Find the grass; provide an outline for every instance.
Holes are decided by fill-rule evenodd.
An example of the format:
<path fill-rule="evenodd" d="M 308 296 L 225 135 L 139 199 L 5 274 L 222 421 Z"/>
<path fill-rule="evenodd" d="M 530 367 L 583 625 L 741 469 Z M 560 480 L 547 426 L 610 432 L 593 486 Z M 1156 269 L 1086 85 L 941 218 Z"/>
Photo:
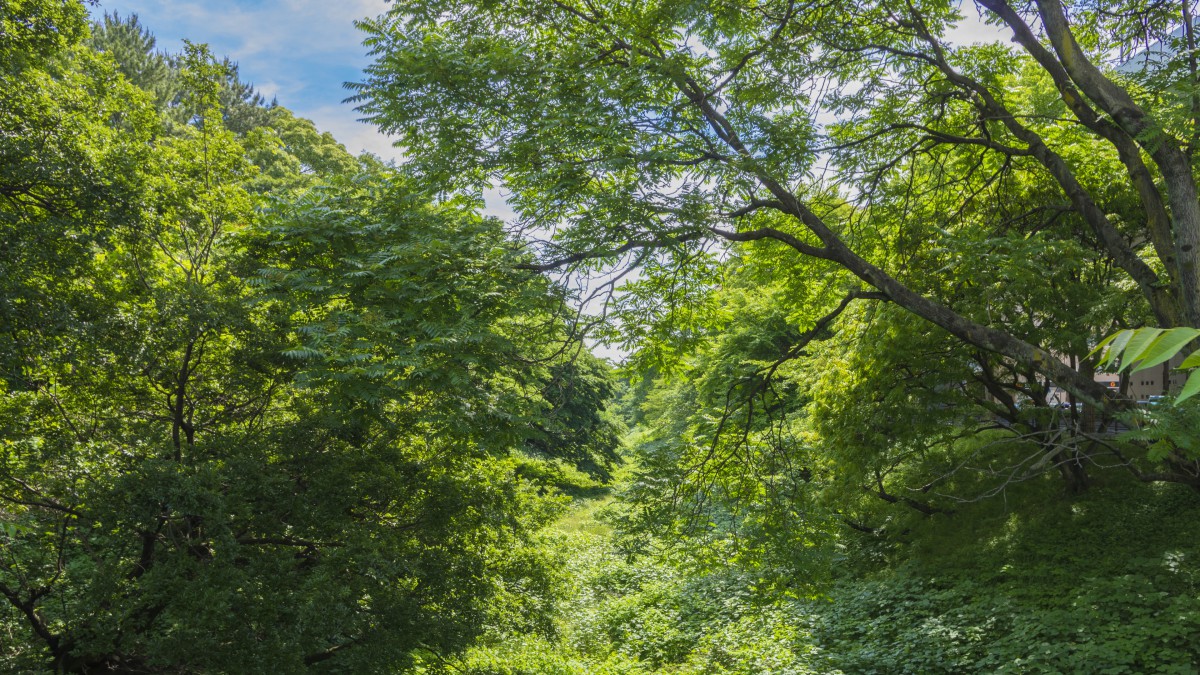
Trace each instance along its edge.
<path fill-rule="evenodd" d="M 570 534 L 583 534 L 598 537 L 609 537 L 612 532 L 612 527 L 598 519 L 597 515 L 600 510 L 614 501 L 615 497 L 612 493 L 612 488 L 606 488 L 605 493 L 575 499 L 570 510 L 559 519 L 553 526 L 556 530 Z"/>

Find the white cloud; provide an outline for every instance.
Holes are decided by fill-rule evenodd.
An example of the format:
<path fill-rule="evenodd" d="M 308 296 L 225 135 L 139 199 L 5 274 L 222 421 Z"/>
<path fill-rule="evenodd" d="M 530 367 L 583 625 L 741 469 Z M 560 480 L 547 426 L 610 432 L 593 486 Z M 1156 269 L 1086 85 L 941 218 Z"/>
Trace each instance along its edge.
<path fill-rule="evenodd" d="M 352 153 L 358 154 L 364 151 L 372 153 L 386 160 L 401 161 L 403 156 L 399 149 L 392 146 L 392 140 L 373 125 L 357 121 L 358 115 L 348 103 L 324 106 L 298 113 L 301 116 L 311 119 L 321 131 L 328 131 Z"/>
<path fill-rule="evenodd" d="M 110 4 L 144 5 L 148 13 L 169 15 L 170 21 L 204 31 L 213 37 L 202 38 L 234 45 L 231 56 L 235 58 L 245 58 L 262 54 L 299 57 L 340 53 L 349 49 L 361 54 L 361 35 L 353 24 L 354 20 L 378 14 L 386 10 L 386 3 L 379 0 L 366 0 L 332 3 L 313 0 L 278 0 L 250 6 L 229 0 L 210 2 L 151 2 L 144 1 L 105 3 Z"/>
<path fill-rule="evenodd" d="M 359 78 L 362 68 L 370 62 L 361 43 L 364 36 L 353 24 L 358 19 L 377 16 L 387 10 L 387 0 L 347 0 L 339 3 L 316 0 L 268 0 L 249 4 L 232 0 L 106 0 L 94 13 L 117 11 L 123 15 L 138 14 L 142 23 L 156 36 L 160 50 L 180 51 L 183 39 L 209 43 L 217 56 L 227 56 L 238 63 L 242 79 L 252 84 L 268 99 L 274 98 L 300 116 L 312 119 L 322 130 L 329 131 L 355 153 L 366 150 L 386 159 L 400 158 L 389 139 L 372 126 L 358 122 L 351 105 L 341 103 L 347 94 L 342 82 Z"/>
<path fill-rule="evenodd" d="M 947 40 L 953 45 L 967 45 L 979 43 L 989 43 L 1011 39 L 1011 33 L 995 25 L 990 25 L 986 23 L 979 9 L 973 3 L 965 3 L 961 9 L 964 19 L 947 32 Z"/>
<path fill-rule="evenodd" d="M 485 215 L 496 217 L 505 222 L 512 222 L 517 219 L 517 215 L 514 209 L 508 204 L 505 192 L 497 187 L 484 191 L 485 208 L 482 210 Z"/>

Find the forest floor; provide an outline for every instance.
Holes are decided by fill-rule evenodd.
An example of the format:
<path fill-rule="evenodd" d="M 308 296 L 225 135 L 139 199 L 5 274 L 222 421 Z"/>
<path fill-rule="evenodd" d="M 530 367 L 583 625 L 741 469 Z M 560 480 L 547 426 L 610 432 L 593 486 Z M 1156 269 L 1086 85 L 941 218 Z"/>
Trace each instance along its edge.
<path fill-rule="evenodd" d="M 553 629 L 544 635 L 499 635 L 467 656 L 462 670 L 476 675 L 759 674 L 802 675 L 821 673 L 1200 673 L 1200 494 L 1174 486 L 1148 486 L 1122 481 L 1070 498 L 1054 482 L 1023 487 L 1020 512 L 1000 498 L 966 506 L 952 517 L 925 518 L 908 524 L 904 534 L 876 539 L 848 538 L 833 576 L 815 593 L 756 589 L 756 573 L 733 562 L 690 560 L 681 547 L 643 537 L 636 551 L 612 520 L 620 514 L 620 494 L 625 476 L 612 487 L 581 486 L 566 513 L 547 530 L 547 541 L 559 558 L 564 582 Z"/>

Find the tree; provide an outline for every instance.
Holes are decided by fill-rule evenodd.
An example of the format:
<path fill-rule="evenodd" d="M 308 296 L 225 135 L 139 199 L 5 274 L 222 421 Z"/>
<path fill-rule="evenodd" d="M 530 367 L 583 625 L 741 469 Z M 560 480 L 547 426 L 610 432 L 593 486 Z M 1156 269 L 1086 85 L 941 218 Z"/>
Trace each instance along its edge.
<path fill-rule="evenodd" d="M 266 123 L 249 131 L 243 139 L 249 157 L 260 170 L 249 189 L 258 194 L 279 196 L 290 191 L 307 189 L 326 182 L 335 177 L 353 174 L 361 170 L 370 171 L 372 162 L 364 158 L 355 158 L 328 132 L 321 133 L 311 121 L 297 117 L 284 106 L 272 106 L 267 112 Z"/>
<path fill-rule="evenodd" d="M 25 3 L 4 12 L 0 104 L 0 210 L 0 375 L 10 390 L 36 388 L 38 380 L 31 360 L 36 352 L 53 348 L 55 338 L 92 315 L 87 298 L 90 292 L 73 281 L 94 269 L 93 247 L 107 245 L 112 234 L 107 224 L 134 218 L 141 187 L 139 166 L 147 160 L 147 147 L 154 131 L 155 115 L 146 95 L 122 80 L 111 64 L 78 44 L 86 30 L 84 9 L 74 3 Z"/>
<path fill-rule="evenodd" d="M 140 24 L 137 13 L 122 18 L 118 13 L 105 14 L 103 19 L 94 24 L 88 43 L 94 49 L 107 55 L 116 63 L 123 76 L 134 85 L 152 94 L 159 109 L 174 112 L 167 118 L 174 123 L 182 122 L 187 113 L 186 107 L 181 106 L 185 85 L 180 82 L 180 70 L 184 61 L 184 55 L 174 55 L 155 50 L 156 40 L 149 29 Z M 237 63 L 225 58 L 222 62 L 219 97 L 225 126 L 240 136 L 269 124 L 270 111 L 276 104 L 268 101 L 249 84 L 240 79 Z"/>
<path fill-rule="evenodd" d="M 540 270 L 590 271 L 640 266 L 644 274 L 626 301 L 630 318 L 678 316 L 678 306 L 647 313 L 643 307 L 689 283 L 712 283 L 710 255 L 736 243 L 762 242 L 814 261 L 792 286 L 817 285 L 837 290 L 819 300 L 827 311 L 863 301 L 893 303 L 942 330 L 1008 376 L 1009 389 L 1032 373 L 1107 411 L 1119 408 L 1093 380 L 1085 352 L 1114 325 L 1195 326 L 1200 319 L 1200 210 L 1193 173 L 1196 69 L 1182 49 L 1164 67 L 1135 76 L 1116 73 L 1114 48 L 1141 25 L 1147 42 L 1190 20 L 1192 6 L 1134 5 L 1119 13 L 1053 0 L 1018 6 L 990 0 L 980 3 L 987 19 L 1011 32 L 1015 44 L 955 44 L 948 36 L 963 16 L 954 2 L 870 3 L 835 9 L 819 3 L 763 2 L 748 10 L 742 3 L 662 1 L 634 6 L 606 2 L 432 3 L 411 0 L 363 26 L 378 57 L 357 94 L 362 111 L 399 139 L 413 171 L 439 183 L 473 191 L 493 182 L 506 186 L 526 232 L 555 232 L 538 246 Z M 1104 284 L 1088 309 L 1113 308 L 1134 288 L 1133 304 L 1045 331 L 1035 308 L 1000 304 L 1012 270 L 1029 269 L 1025 254 L 1052 272 L 1064 264 L 1075 271 L 1069 287 L 1037 282 L 1039 302 L 1088 297 L 1088 284 Z M 980 255 L 990 263 L 963 274 L 959 268 Z M 1169 79 L 1172 89 L 1141 87 L 1148 78 Z M 678 335 L 697 332 L 676 323 Z"/>
<path fill-rule="evenodd" d="M 607 364 L 575 345 L 576 354 L 551 355 L 540 393 L 547 405 L 544 414 L 531 422 L 527 447 L 538 456 L 565 460 L 594 476 L 609 481 L 612 477 L 611 470 L 623 460 L 619 454 L 621 426 L 612 414 L 605 411 L 614 394 L 614 383 Z M 572 345 L 565 335 L 558 340 Z"/>
<path fill-rule="evenodd" d="M 538 547 L 537 532 L 559 509 L 545 485 L 524 478 L 529 427 L 551 406 L 540 394 L 550 380 L 546 344 L 564 333 L 559 294 L 519 266 L 529 262 L 494 221 L 476 215 L 474 201 L 438 201 L 381 166 L 329 161 L 320 184 L 279 194 L 269 205 L 248 190 L 258 172 L 236 134 L 226 127 L 221 95 L 229 72 L 203 45 L 189 45 L 179 61 L 179 121 L 167 133 L 150 95 L 127 84 L 109 59 L 73 42 L 25 59 L 5 75 L 2 148 L 22 162 L 4 162 L 3 240 L 5 349 L 0 394 L 0 616 L 6 638 L 0 649 L 0 668 L 14 671 L 229 672 L 264 663 L 277 672 L 394 670 L 463 649 L 489 624 L 545 632 L 555 572 Z"/>
<path fill-rule="evenodd" d="M 747 15 L 730 6 L 667 2 L 630 13 L 604 7 L 520 5 L 504 8 L 461 3 L 441 13 L 416 2 L 398 8 L 386 19 L 364 24 L 381 56 L 359 98 L 365 111 L 399 135 L 421 171 L 443 177 L 461 169 L 466 186 L 492 178 L 507 180 L 527 218 L 543 223 L 562 218 L 579 225 L 559 241 L 566 253 L 556 266 L 657 246 L 681 245 L 706 237 L 737 241 L 776 239 L 804 254 L 831 261 L 899 304 L 972 344 L 1039 367 L 1080 391 L 1095 394 L 1095 388 L 1044 353 L 913 292 L 886 270 L 852 250 L 853 241 L 828 192 L 800 187 L 822 140 L 811 115 L 790 104 L 813 80 L 828 79 L 839 87 L 812 100 L 812 105 L 845 110 L 836 129 L 840 148 L 865 145 L 880 137 L 893 147 L 908 139 L 921 148 L 984 149 L 1004 160 L 1027 157 L 1039 180 L 1055 179 L 1063 196 L 1110 258 L 1141 285 L 1158 319 L 1168 324 L 1194 312 L 1184 280 L 1191 256 L 1168 255 L 1164 244 L 1154 252 L 1171 261 L 1163 281 L 1145 276 L 1149 268 L 1131 251 L 1151 246 L 1149 219 L 1139 240 L 1118 232 L 1071 166 L 1042 137 L 1005 107 L 1006 71 L 1032 59 L 1064 93 L 1081 126 L 1122 152 L 1151 141 L 1137 138 L 1150 116 L 1128 109 L 1127 128 L 1095 120 L 1091 105 L 1108 105 L 1115 83 L 1094 83 L 1087 63 L 1074 70 L 1097 100 L 1090 103 L 1070 92 L 1085 85 L 1059 77 L 1066 67 L 1038 44 L 1025 40 L 1025 16 L 996 7 L 1033 56 L 1023 57 L 995 46 L 950 47 L 941 37 L 956 17 L 951 6 L 865 7 L 841 19 L 807 6 L 765 5 Z M 854 179 L 853 162 L 886 161 L 906 173 L 913 165 L 905 151 L 875 158 L 867 150 L 839 153 L 845 181 Z M 1152 204 L 1174 199 L 1181 238 L 1187 239 L 1186 195 L 1137 193 Z M 883 247 L 894 224 L 862 214 L 878 236 L 858 245 Z M 1177 139 L 1163 128 L 1159 161 L 1170 165 Z M 721 230 L 720 221 L 750 222 L 757 217 L 764 225 L 747 232 Z M 1062 11 L 1044 7 L 1055 40 L 1070 26 L 1054 20 Z M 804 236 L 766 225 L 772 217 L 777 225 L 801 225 Z M 1136 153 L 1121 160 L 1136 168 L 1144 159 Z M 886 150 L 882 140 L 868 148 Z M 909 113 L 916 123 L 897 120 Z M 1066 42 L 1059 51 L 1075 54 Z"/>
<path fill-rule="evenodd" d="M 7 73 L 37 64 L 58 54 L 63 48 L 75 44 L 86 32 L 86 10 L 81 3 L 73 2 L 62 3 L 40 0 L 5 0 L 0 6 L 0 35 L 3 39 L 0 48 L 0 62 Z"/>
<path fill-rule="evenodd" d="M 110 14 L 106 12 L 101 20 L 94 25 L 88 43 L 94 50 L 107 54 L 116 64 L 126 80 L 143 90 L 152 93 L 157 104 L 162 108 L 172 102 L 178 94 L 175 70 L 172 66 L 169 55 L 156 50 L 156 40 L 150 31 L 140 23 L 136 14 L 129 15 L 124 19 L 117 13 Z"/>

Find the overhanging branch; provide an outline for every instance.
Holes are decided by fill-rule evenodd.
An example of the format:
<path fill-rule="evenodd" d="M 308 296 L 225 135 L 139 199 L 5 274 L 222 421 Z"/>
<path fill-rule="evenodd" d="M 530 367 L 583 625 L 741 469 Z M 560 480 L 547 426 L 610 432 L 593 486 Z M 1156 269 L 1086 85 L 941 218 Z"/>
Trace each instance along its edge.
<path fill-rule="evenodd" d="M 705 233 L 698 231 L 691 231 L 677 236 L 643 241 L 630 241 L 616 248 L 594 249 L 579 252 L 541 263 L 528 263 L 516 265 L 517 269 L 539 272 L 545 272 L 555 270 L 569 265 L 587 260 L 610 258 L 618 256 L 630 251 L 640 249 L 665 248 L 696 240 L 703 237 Z"/>

